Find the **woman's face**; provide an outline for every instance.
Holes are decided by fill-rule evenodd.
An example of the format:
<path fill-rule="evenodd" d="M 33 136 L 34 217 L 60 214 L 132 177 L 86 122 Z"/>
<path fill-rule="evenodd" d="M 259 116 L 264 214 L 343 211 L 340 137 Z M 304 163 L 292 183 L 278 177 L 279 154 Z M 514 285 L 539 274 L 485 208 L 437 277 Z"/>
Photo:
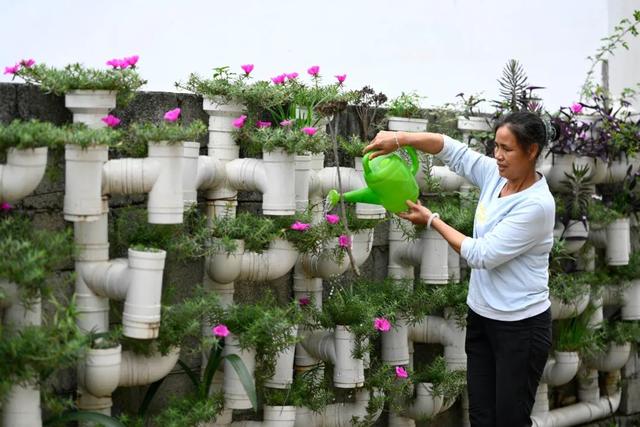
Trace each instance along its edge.
<path fill-rule="evenodd" d="M 516 180 L 530 174 L 532 169 L 535 169 L 535 164 L 538 145 L 534 144 L 530 147 L 529 152 L 526 152 L 517 141 L 515 136 L 506 124 L 496 131 L 494 155 L 497 161 L 500 175 L 510 180 Z"/>

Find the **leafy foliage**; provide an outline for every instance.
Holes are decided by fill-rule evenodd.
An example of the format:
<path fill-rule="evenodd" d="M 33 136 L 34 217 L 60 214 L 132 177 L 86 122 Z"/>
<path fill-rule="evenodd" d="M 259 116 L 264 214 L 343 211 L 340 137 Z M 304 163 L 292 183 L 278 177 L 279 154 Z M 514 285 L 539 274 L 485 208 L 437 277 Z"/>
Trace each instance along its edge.
<path fill-rule="evenodd" d="M 159 124 L 144 122 L 146 123 L 134 123 L 129 127 L 127 135 L 128 140 L 135 144 L 145 144 L 149 142 L 157 142 L 180 143 L 187 141 L 192 141 L 196 140 L 207 133 L 208 128 L 201 120 L 195 120 L 187 126 L 176 123 L 171 123 L 163 122 Z"/>
<path fill-rule="evenodd" d="M 445 360 L 442 356 L 438 356 L 428 365 L 421 369 L 416 369 L 412 376 L 412 380 L 417 383 L 431 383 L 433 386 L 433 394 L 437 396 L 442 396 L 446 402 L 454 399 L 463 392 L 466 385 L 466 372 L 457 370 L 453 371 L 448 370 L 446 364 Z"/>
<path fill-rule="evenodd" d="M 391 100 L 388 105 L 387 116 L 390 117 L 419 118 L 424 118 L 419 104 L 420 98 L 416 93 L 408 93 L 402 92 L 400 96 Z"/>

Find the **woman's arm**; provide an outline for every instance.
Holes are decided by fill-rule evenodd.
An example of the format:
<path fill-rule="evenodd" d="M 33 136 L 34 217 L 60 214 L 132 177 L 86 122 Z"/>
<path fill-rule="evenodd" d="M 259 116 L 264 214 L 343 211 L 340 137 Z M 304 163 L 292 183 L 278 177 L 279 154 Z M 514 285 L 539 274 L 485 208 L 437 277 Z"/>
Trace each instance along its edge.
<path fill-rule="evenodd" d="M 467 237 L 447 224 L 439 218 L 434 218 L 431 223 L 431 227 L 437 231 L 449 244 L 457 253 L 460 253 L 463 240 Z M 406 213 L 398 213 L 397 215 L 402 218 L 410 221 L 415 224 L 427 224 L 432 214 L 430 210 L 422 205 L 419 200 L 417 204 L 407 200 L 406 202 L 409 207 L 409 211 Z"/>
<path fill-rule="evenodd" d="M 444 139 L 442 134 L 426 132 L 404 132 L 380 131 L 369 145 L 365 147 L 364 152 L 373 151 L 368 158 L 372 159 L 378 156 L 390 153 L 402 146 L 411 146 L 421 151 L 431 154 L 437 154 L 441 152 L 444 146 Z"/>

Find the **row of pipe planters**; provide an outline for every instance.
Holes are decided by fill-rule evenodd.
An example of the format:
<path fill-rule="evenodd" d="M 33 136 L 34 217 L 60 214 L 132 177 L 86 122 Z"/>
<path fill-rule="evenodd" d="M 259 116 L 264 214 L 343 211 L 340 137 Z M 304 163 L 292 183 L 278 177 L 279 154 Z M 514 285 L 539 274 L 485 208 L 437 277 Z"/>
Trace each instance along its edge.
<path fill-rule="evenodd" d="M 336 167 L 324 167 L 324 155 L 289 155 L 280 150 L 263 153 L 263 159 L 239 158 L 239 148 L 232 136 L 232 120 L 243 112 L 243 106 L 204 101 L 203 108 L 209 116 L 208 155 L 199 155 L 200 144 L 191 141 L 181 144 L 150 143 L 147 159 L 109 159 L 107 146 L 66 146 L 64 218 L 74 224 L 76 282 L 74 287 L 81 331 L 107 332 L 109 327 L 109 299 L 124 301 L 122 324 L 124 336 L 136 339 L 156 339 L 162 324 L 160 309 L 165 251 L 129 250 L 127 259 L 109 259 L 108 223 L 109 197 L 118 194 L 147 194 L 148 222 L 156 224 L 181 224 L 185 207 L 195 204 L 200 191 L 207 199 L 207 215 L 211 218 L 235 216 L 238 190 L 259 191 L 262 195 L 262 210 L 265 215 L 291 215 L 310 206 L 320 206 L 329 191 L 339 186 Z M 581 360 L 577 353 L 556 352 L 549 357 L 538 391 L 532 417 L 535 426 L 571 426 L 606 417 L 617 411 L 622 394 L 617 386 L 621 370 L 630 357 L 631 345 L 612 346 L 605 355 L 595 360 Z M 235 280 L 266 281 L 280 278 L 294 269 L 293 298 L 312 298 L 320 309 L 322 302 L 323 280 L 348 270 L 349 261 L 336 262 L 328 256 L 299 254 L 288 241 L 277 240 L 263 253 L 244 252 L 241 240 L 233 253 L 220 252 L 205 259 L 205 288 L 218 294 L 224 307 L 233 303 Z M 113 391 L 118 387 L 148 385 L 169 374 L 179 360 L 179 347 L 165 355 L 140 356 L 118 348 L 90 349 L 78 368 L 78 408 L 110 415 Z M 309 331 L 299 327 L 300 343 L 279 354 L 274 375 L 265 385 L 276 389 L 290 386 L 294 371 L 317 366 L 321 360 L 333 365 L 333 386 L 346 389 L 361 387 L 369 358 L 353 359 L 354 337 L 347 327 L 337 326 L 335 330 Z M 347 426 L 354 416 L 364 417 L 370 394 L 358 389 L 354 403 L 333 403 L 317 414 L 304 407 L 264 407 L 263 421 L 232 421 L 232 410 L 251 408 L 251 403 L 235 371 L 225 361 L 224 374 L 216 376 L 213 387 L 224 392 L 226 406 L 213 425 Z M 417 266 L 420 279 L 429 284 L 444 284 L 460 278 L 460 258 L 437 232 L 426 229 L 417 241 L 407 241 L 398 223 L 392 223 L 388 238 L 389 244 L 388 275 L 393 279 L 412 279 Z M 448 369 L 466 370 L 465 329 L 447 316 L 428 316 L 413 326 L 401 320 L 389 332 L 382 335 L 382 360 L 387 364 L 412 366 L 415 342 L 442 344 Z M 43 177 L 47 161 L 47 148 L 9 151 L 6 164 L 0 166 L 0 199 L 16 203 L 34 191 Z M 35 384 L 15 385 L 1 406 L 3 427 L 36 427 L 42 425 L 39 385 Z M 115 107 L 115 92 L 76 91 L 66 95 L 66 106 L 72 111 L 74 120 L 95 128 L 105 125 L 99 120 Z M 417 419 L 430 418 L 448 409 L 453 403 L 433 394 L 429 383 L 416 384 L 416 397 L 403 412 L 389 414 L 390 426 L 414 426 Z M 606 249 L 610 265 L 626 264 L 630 250 L 629 220 L 587 236 Z M 17 298 L 4 300 L 3 323 L 14 332 L 41 322 L 41 304 L 24 307 Z M 583 299 L 567 306 L 553 300 L 553 319 L 577 316 L 590 304 L 597 307 L 590 321 L 594 328 L 603 321 L 602 306 L 615 301 L 606 294 L 598 300 Z M 548 388 L 570 382 L 578 374 L 578 403 L 549 411 Z M 472 185 L 443 166 L 432 166 L 431 171 L 446 191 L 469 191 Z M 640 320 L 640 280 L 625 291 L 622 320 Z M 363 230 L 353 237 L 353 255 L 358 266 L 368 258 L 373 245 L 373 230 Z M 355 168 L 340 168 L 344 192 L 364 187 L 361 159 L 356 159 Z M 240 348 L 236 336 L 226 337 L 225 354 L 238 354 L 252 375 L 255 368 L 255 351 Z M 389 130 L 426 131 L 428 121 L 415 119 L 390 120 Z M 378 205 L 357 204 L 356 213 L 359 218 L 381 218 L 386 212 Z M 558 169 L 545 162 L 542 167 L 554 189 Z M 607 372 L 606 393 L 600 395 L 598 372 Z M 462 396 L 463 425 L 469 425 L 465 392 Z M 474 129 L 472 122 L 462 121 L 459 126 L 465 133 Z M 1 285 L 8 289 L 16 286 L 6 282 Z M 323 217 L 320 210 L 314 212 L 316 219 Z M 478 122 L 475 129 L 482 130 L 484 123 Z"/>

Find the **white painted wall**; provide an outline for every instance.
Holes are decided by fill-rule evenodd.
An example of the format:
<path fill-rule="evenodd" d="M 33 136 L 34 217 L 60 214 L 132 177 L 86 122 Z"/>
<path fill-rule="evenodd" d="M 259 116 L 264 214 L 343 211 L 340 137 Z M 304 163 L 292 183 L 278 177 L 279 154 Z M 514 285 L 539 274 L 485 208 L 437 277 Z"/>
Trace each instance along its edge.
<path fill-rule="evenodd" d="M 276 2 L 215 0 L 113 0 L 106 2 L 79 0 L 0 0 L 0 28 L 3 42 L 0 51 L 0 66 L 9 65 L 26 56 L 58 67 L 76 61 L 100 68 L 109 58 L 140 54 L 140 72 L 149 82 L 145 90 L 173 90 L 173 83 L 186 77 L 192 71 L 207 73 L 215 66 L 254 63 L 257 78 L 267 78 L 286 71 L 304 72 L 309 65 L 320 65 L 322 74 L 332 79 L 335 74 L 347 73 L 347 87 L 357 89 L 366 83 L 391 96 L 414 90 L 426 97 L 425 105 L 436 105 L 454 101 L 458 92 L 472 93 L 483 91 L 487 98 L 497 95 L 496 80 L 508 58 L 519 58 L 528 73 L 530 83 L 548 87 L 542 94 L 548 107 L 555 108 L 576 100 L 588 64 L 585 58 L 596 50 L 610 25 L 607 0 L 404 0 L 322 0 L 311 2 L 280 0 Z M 615 2 L 640 3 L 636 0 L 609 0 Z M 0 81 L 10 81 L 6 75 Z"/>
<path fill-rule="evenodd" d="M 623 88 L 630 87 L 634 87 L 639 91 L 640 75 L 640 36 L 628 38 L 629 51 L 621 48 L 616 51 L 614 56 L 609 58 L 609 69 L 610 91 L 615 96 L 619 95 Z M 608 15 L 608 28 L 609 34 L 613 33 L 615 27 L 623 18 L 632 19 L 634 9 L 640 9 L 640 0 L 609 0 L 608 4 L 609 8 Z M 636 111 L 640 111 L 640 100 L 636 99 L 633 105 Z"/>

